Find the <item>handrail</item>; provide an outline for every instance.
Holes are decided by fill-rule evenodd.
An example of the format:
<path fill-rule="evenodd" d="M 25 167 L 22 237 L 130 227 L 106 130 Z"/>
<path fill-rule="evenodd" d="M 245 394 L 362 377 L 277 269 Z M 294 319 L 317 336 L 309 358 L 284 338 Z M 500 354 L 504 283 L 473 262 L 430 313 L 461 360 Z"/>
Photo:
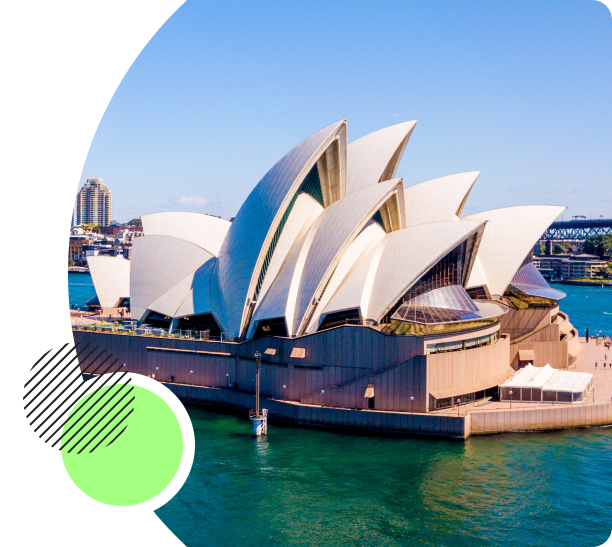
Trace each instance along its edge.
<path fill-rule="evenodd" d="M 164 338 L 218 342 L 227 341 L 227 337 L 224 337 L 222 332 L 220 337 L 211 336 L 208 330 L 204 331 L 190 330 L 174 330 L 171 332 L 167 329 L 151 327 L 146 325 L 138 326 L 134 326 L 132 321 L 125 321 L 131 325 L 125 325 L 120 323 L 104 322 L 98 322 L 86 325 L 82 325 L 72 324 L 72 331 L 83 331 L 136 336 Z"/>

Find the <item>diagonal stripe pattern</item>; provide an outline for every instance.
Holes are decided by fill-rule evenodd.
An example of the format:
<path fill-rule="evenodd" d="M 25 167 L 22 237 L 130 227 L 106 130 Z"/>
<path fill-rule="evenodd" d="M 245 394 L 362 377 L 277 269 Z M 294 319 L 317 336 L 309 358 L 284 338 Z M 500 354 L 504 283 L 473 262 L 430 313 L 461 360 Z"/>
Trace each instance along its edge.
<path fill-rule="evenodd" d="M 110 436 L 114 434 L 107 447 L 123 434 L 127 427 L 124 423 L 134 410 L 134 387 L 129 385 L 132 379 L 127 378 L 127 371 L 120 374 L 121 365 L 117 366 L 117 358 L 110 365 L 105 366 L 113 355 L 109 354 L 88 374 L 99 374 L 95 380 L 91 380 L 71 393 L 66 399 L 68 406 L 53 420 L 48 442 L 54 447 L 58 445 L 60 450 L 80 454 L 95 441 L 97 443 L 88 451 L 91 453 Z M 91 362 L 87 368 L 92 368 L 104 353 L 104 349 Z M 81 363 L 96 351 L 96 346 Z M 85 347 L 79 353 L 85 352 Z"/>

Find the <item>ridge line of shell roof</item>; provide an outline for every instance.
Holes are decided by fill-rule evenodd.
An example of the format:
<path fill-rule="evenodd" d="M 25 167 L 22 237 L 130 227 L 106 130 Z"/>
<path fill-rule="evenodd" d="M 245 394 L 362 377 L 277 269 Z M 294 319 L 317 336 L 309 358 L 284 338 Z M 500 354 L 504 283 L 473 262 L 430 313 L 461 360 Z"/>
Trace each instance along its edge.
<path fill-rule="evenodd" d="M 476 174 L 479 176 L 482 172 L 478 170 L 473 171 L 463 171 L 446 175 L 444 175 L 413 184 L 409 186 L 405 186 L 405 189 L 408 190 L 417 186 L 428 183 L 433 182 L 440 179 L 458 176 L 461 175 L 469 175 Z"/>
<path fill-rule="evenodd" d="M 247 299 L 251 297 L 252 288 L 268 247 L 266 243 L 272 236 L 292 198 L 299 184 L 336 136 L 346 124 L 346 120 L 342 119 L 316 132 L 295 146 L 276 162 L 257 184 L 243 203 L 230 228 L 221 249 L 217 266 L 217 276 L 219 288 L 220 303 L 224 308 L 224 314 L 227 324 L 223 327 L 230 337 L 238 337 L 242 330 Z"/>

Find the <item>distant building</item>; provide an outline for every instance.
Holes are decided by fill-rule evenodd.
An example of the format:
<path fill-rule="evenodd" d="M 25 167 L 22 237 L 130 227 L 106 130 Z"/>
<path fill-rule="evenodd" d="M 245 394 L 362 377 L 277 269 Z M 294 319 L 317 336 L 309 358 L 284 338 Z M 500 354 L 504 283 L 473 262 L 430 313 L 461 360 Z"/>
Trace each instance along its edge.
<path fill-rule="evenodd" d="M 74 266 L 81 266 L 85 265 L 85 252 L 84 248 L 89 244 L 89 240 L 86 236 L 80 235 L 71 235 L 69 243 L 69 252 L 68 257 L 70 262 L 71 260 Z"/>
<path fill-rule="evenodd" d="M 112 221 L 112 194 L 101 178 L 93 178 L 88 179 L 77 195 L 77 208 L 76 225 L 90 224 L 106 226 L 110 225 Z"/>
<path fill-rule="evenodd" d="M 593 278 L 598 277 L 598 271 L 602 268 L 607 266 L 607 262 L 595 255 L 585 254 L 578 254 L 570 256 L 534 256 L 532 260 L 534 264 L 543 275 L 555 277 L 560 277 L 565 279 L 572 278 Z"/>
<path fill-rule="evenodd" d="M 122 232 L 128 231 L 129 232 L 142 232 L 142 225 L 118 224 L 112 224 L 108 226 L 104 226 L 100 229 L 100 233 L 104 235 L 111 236 L 116 236 Z"/>

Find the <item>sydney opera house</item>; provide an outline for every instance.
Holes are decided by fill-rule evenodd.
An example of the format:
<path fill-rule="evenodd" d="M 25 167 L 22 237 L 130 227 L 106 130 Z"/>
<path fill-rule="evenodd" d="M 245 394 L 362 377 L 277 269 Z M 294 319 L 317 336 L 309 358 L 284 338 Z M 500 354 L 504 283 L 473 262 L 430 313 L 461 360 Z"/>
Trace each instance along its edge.
<path fill-rule="evenodd" d="M 262 396 L 289 404 L 359 410 L 428 413 L 498 394 L 498 387 L 526 365 L 568 368 L 580 350 L 577 332 L 556 303 L 566 295 L 550 287 L 529 259 L 535 242 L 564 209 L 556 206 L 517 206 L 464 215 L 463 209 L 480 172 L 458 173 L 407 187 L 395 173 L 417 122 L 399 123 L 348 143 L 345 119 L 318 131 L 285 154 L 255 186 L 232 222 L 203 214 L 170 212 L 142 216 L 144 236 L 135 240 L 131 259 L 92 257 L 89 263 L 100 305 L 111 308 L 128 297 L 136 328 L 103 332 L 76 330 L 74 338 L 107 348 L 133 370 L 167 382 L 252 394 L 256 351 L 262 354 Z"/>

